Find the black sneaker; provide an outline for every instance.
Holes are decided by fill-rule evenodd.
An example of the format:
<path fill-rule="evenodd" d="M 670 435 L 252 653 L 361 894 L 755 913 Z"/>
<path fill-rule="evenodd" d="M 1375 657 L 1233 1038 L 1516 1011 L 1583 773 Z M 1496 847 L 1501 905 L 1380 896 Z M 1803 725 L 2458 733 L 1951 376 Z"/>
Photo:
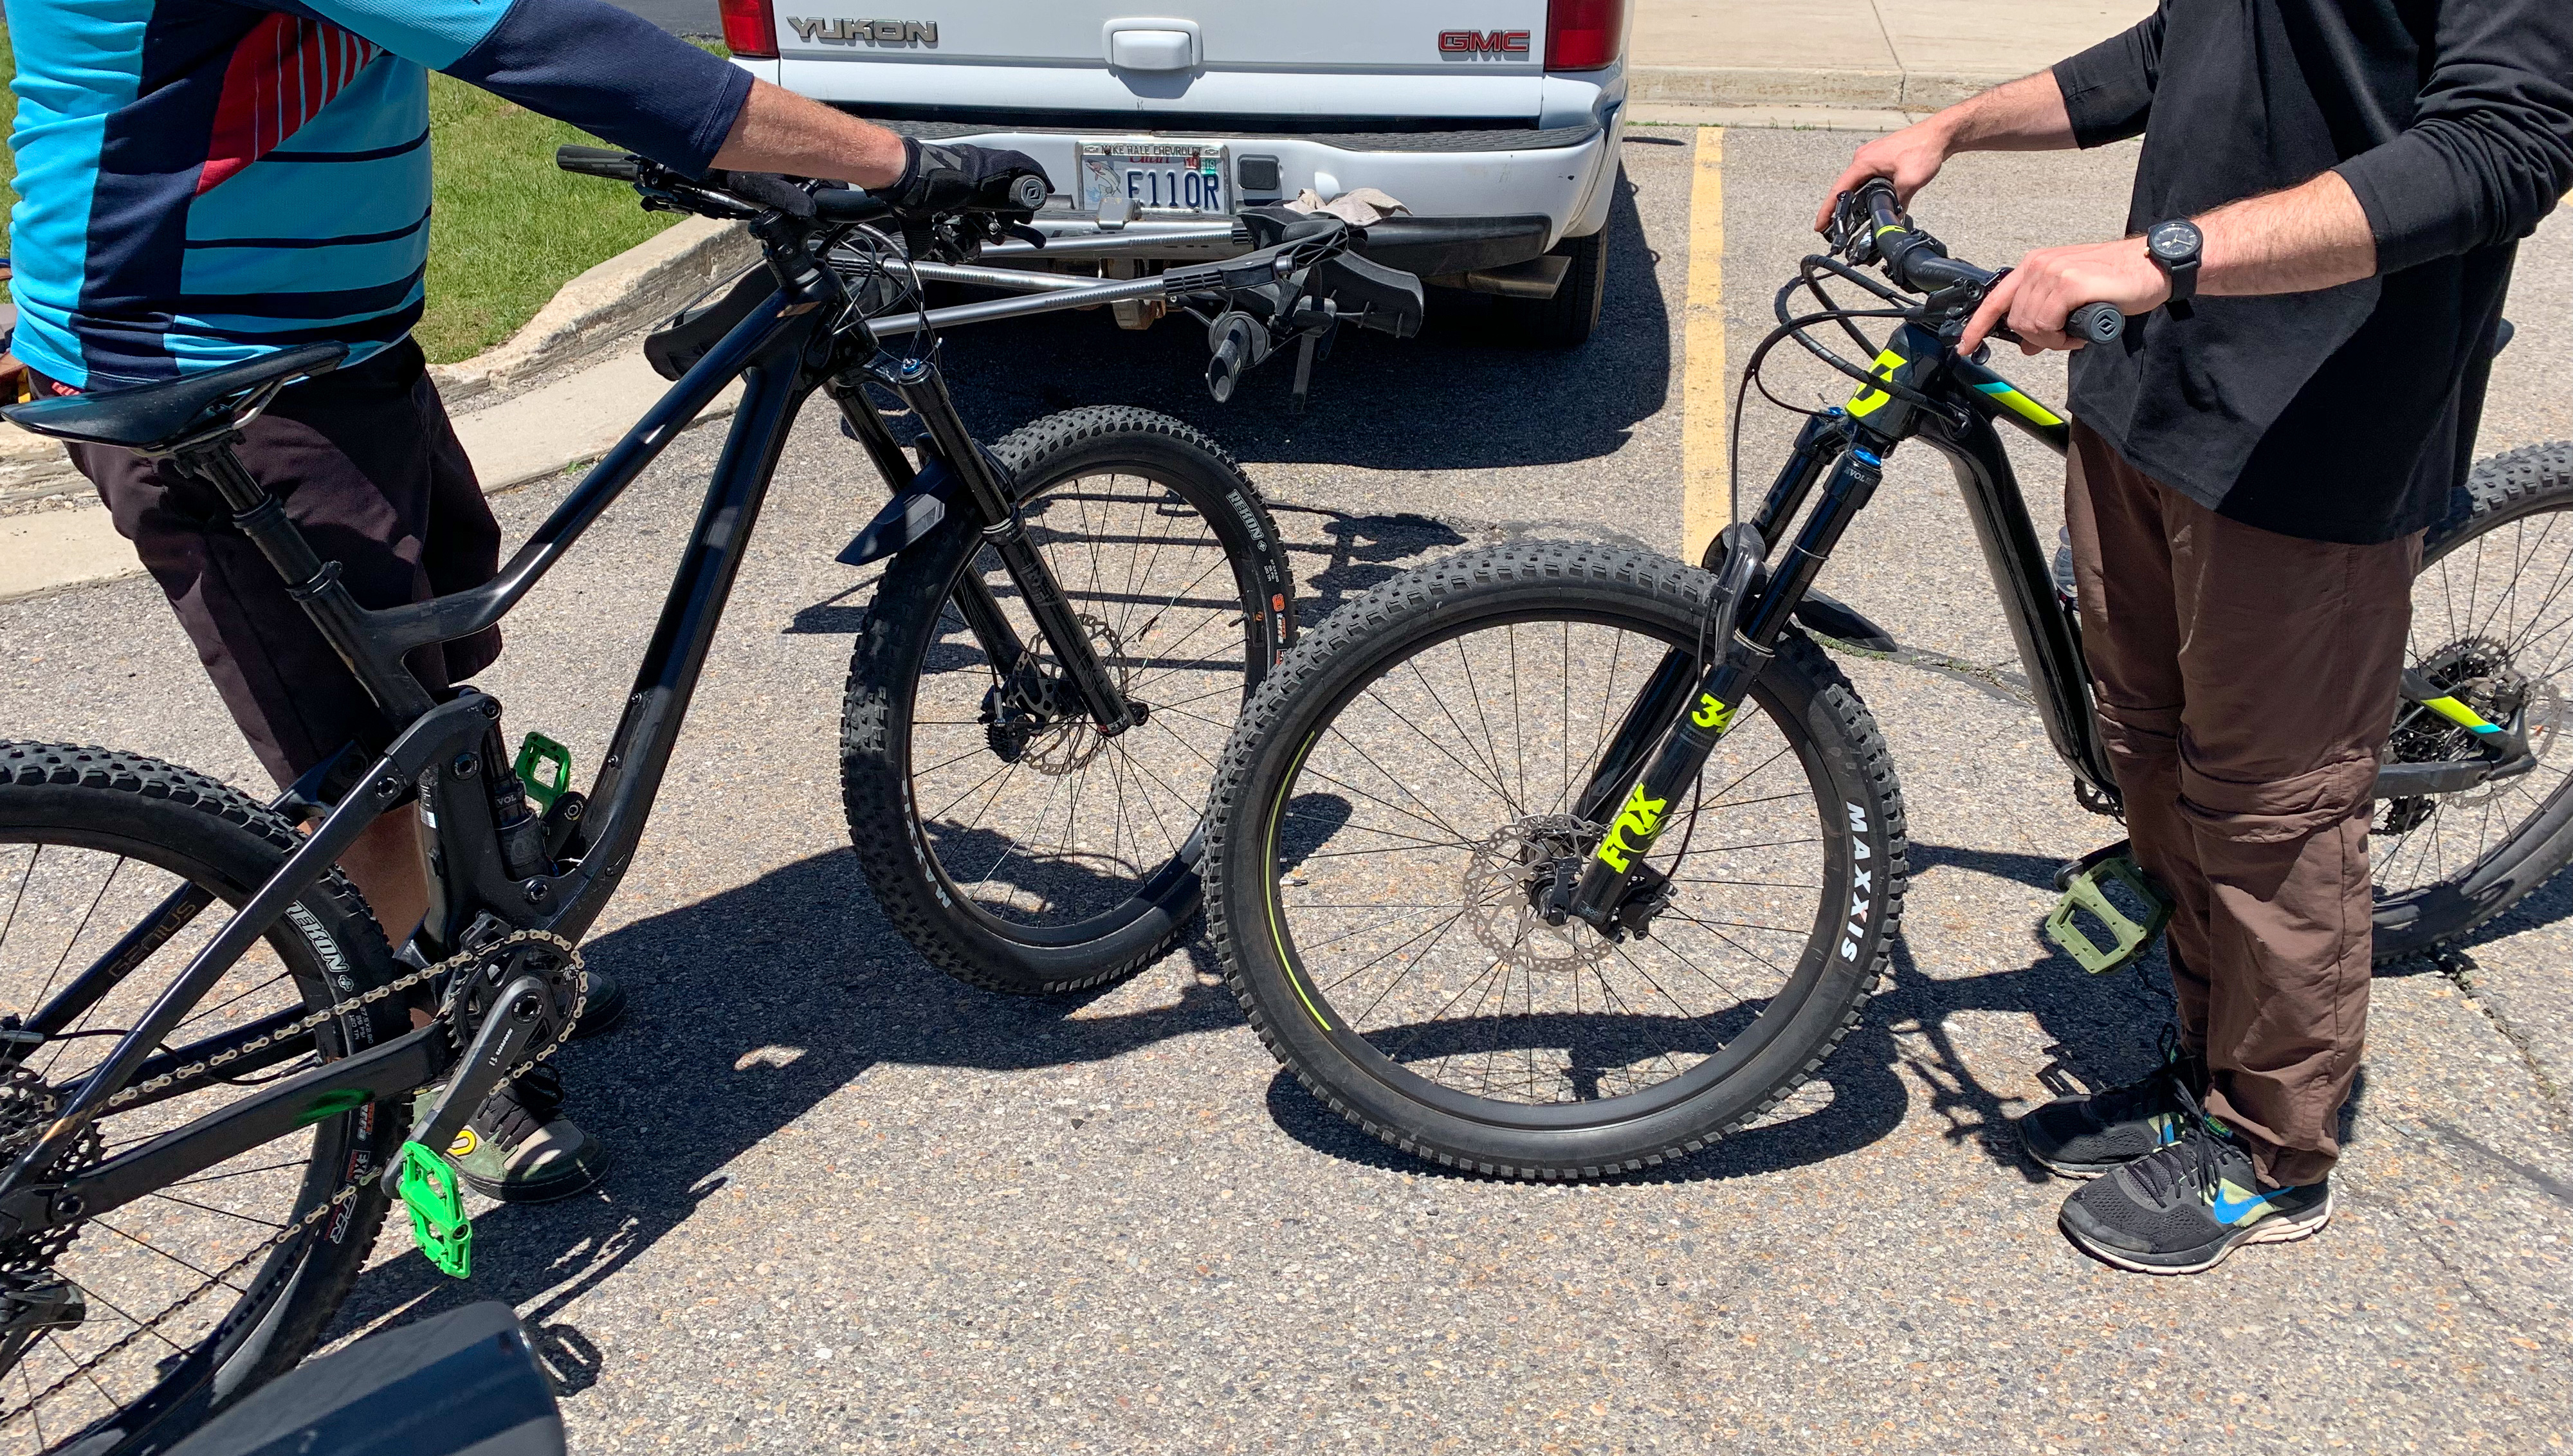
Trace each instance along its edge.
<path fill-rule="evenodd" d="M 2185 1274 L 2209 1269 L 2245 1243 L 2295 1241 L 2319 1231 L 2335 1210 L 2329 1179 L 2297 1187 L 2261 1189 L 2248 1153 L 2220 1122 L 2203 1116 L 2183 1091 L 2187 1114 L 2176 1140 L 2122 1166 L 2068 1196 L 2058 1217 L 2065 1234 L 2086 1253 L 2120 1267 L 2154 1274 Z"/>
<path fill-rule="evenodd" d="M 578 1041 L 600 1036 L 614 1029 L 623 1020 L 627 1007 L 626 993 L 614 978 L 594 968 L 587 968 L 585 993 L 580 1015 L 569 1032 L 569 1040 Z"/>
<path fill-rule="evenodd" d="M 2200 1063 L 2181 1054 L 2175 1032 L 2166 1027 L 2162 1035 L 2163 1065 L 2140 1081 L 2095 1093 L 2059 1098 L 2014 1120 L 2029 1156 L 2053 1171 L 2075 1177 L 2096 1177 L 2176 1141 L 2185 1112 L 2180 1092 L 2195 1094 L 2203 1089 L 2205 1079 Z"/>

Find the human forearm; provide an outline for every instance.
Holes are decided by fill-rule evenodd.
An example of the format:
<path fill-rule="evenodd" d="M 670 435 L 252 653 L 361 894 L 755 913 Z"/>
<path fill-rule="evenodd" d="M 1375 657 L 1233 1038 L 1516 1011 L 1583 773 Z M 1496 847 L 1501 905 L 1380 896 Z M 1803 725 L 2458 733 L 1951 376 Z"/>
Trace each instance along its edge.
<path fill-rule="evenodd" d="M 890 186 L 905 170 L 905 148 L 900 135 L 765 82 L 756 82 L 714 160 L 717 167 L 844 181 L 869 189 Z"/>
<path fill-rule="evenodd" d="M 2377 271 L 2376 247 L 2368 219 L 2345 180 L 2336 172 L 2324 172 L 2301 186 L 2225 205 L 2194 220 L 2203 237 L 2197 292 L 2214 296 L 2258 296 L 2318 291 L 2369 277 Z"/>
<path fill-rule="evenodd" d="M 2076 141 L 2063 94 L 2055 74 L 2050 70 L 2009 82 L 1942 111 L 1920 124 L 1941 136 L 1948 155 L 1977 151 L 2037 151 L 2071 149 Z"/>

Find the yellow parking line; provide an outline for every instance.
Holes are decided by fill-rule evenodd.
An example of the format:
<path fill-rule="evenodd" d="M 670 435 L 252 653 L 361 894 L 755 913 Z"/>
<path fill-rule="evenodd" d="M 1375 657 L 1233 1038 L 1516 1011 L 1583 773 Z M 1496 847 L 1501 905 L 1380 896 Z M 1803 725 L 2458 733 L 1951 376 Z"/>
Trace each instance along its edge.
<path fill-rule="evenodd" d="M 1683 558 L 1694 563 L 1717 532 L 1732 520 L 1727 455 L 1726 326 L 1723 296 L 1723 128 L 1707 127 L 1697 129 L 1691 205 L 1683 347 Z"/>

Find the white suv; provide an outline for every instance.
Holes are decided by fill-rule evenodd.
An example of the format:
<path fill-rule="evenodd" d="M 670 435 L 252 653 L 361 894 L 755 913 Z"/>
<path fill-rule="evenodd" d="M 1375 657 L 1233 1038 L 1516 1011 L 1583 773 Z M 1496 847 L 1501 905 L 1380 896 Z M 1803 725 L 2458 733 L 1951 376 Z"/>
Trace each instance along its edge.
<path fill-rule="evenodd" d="M 1500 295 L 1539 340 L 1565 347 L 1584 341 L 1597 320 L 1624 108 L 1625 0 L 1190 0 L 1172 13 L 1131 13 L 1117 0 L 900 0 L 909 10 L 878 12 L 875 0 L 720 0 L 724 32 L 738 63 L 755 75 L 915 136 L 1020 149 L 1045 166 L 1060 192 L 1040 222 L 1114 277 L 1248 244 L 1225 220 L 1241 208 L 1375 188 L 1409 210 L 1369 227 L 1368 256 L 1439 285 Z M 1065 268 L 1063 249 L 1052 258 L 990 261 Z M 1120 322 L 1144 328 L 1153 317 L 1121 306 Z M 1123 236 L 1100 239 L 1100 218 Z"/>

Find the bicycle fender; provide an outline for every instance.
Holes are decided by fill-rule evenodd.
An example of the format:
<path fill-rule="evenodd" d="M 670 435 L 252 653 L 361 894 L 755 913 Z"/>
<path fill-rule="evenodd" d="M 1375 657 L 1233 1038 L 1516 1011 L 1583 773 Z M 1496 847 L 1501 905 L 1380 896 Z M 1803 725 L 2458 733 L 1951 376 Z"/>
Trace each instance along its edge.
<path fill-rule="evenodd" d="M 955 479 L 945 462 L 933 456 L 916 477 L 912 488 L 892 498 L 834 559 L 849 566 L 864 566 L 892 556 L 923 539 L 943 521 Z"/>

